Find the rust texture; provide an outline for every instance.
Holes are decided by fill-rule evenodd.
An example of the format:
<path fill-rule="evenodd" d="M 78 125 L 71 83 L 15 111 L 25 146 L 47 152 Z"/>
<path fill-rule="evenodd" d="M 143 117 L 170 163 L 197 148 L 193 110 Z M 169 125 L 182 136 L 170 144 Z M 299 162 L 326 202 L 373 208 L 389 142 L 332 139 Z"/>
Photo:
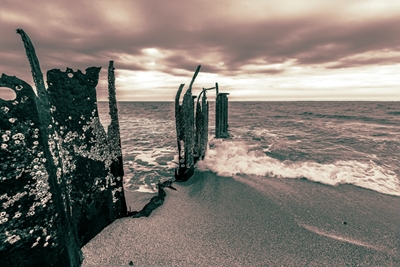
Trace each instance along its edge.
<path fill-rule="evenodd" d="M 227 95 L 229 95 L 229 93 L 218 93 L 216 101 L 215 124 L 215 130 L 216 138 L 227 138 L 229 137 L 228 128 L 228 99 Z"/>
<path fill-rule="evenodd" d="M 118 154 L 114 157 L 110 166 L 110 171 L 114 178 L 114 184 L 112 184 L 113 190 L 112 194 L 115 200 L 114 209 L 115 207 L 114 213 L 117 218 L 121 217 L 127 213 L 127 207 L 124 193 L 123 182 L 124 171 L 123 170 L 123 164 L 119 125 L 118 112 L 116 96 L 114 62 L 109 60 L 108 77 L 109 108 L 109 113 L 111 118 L 111 122 L 108 128 L 108 138 L 111 150 Z"/>
<path fill-rule="evenodd" d="M 62 173 L 66 182 L 72 208 L 72 216 L 74 224 L 78 232 L 80 247 L 85 244 L 105 227 L 117 218 L 114 205 L 117 201 L 113 195 L 116 179 L 120 178 L 113 175 L 110 168 L 111 164 L 121 156 L 121 150 L 113 150 L 110 143 L 106 132 L 100 122 L 98 114 L 95 88 L 98 82 L 100 68 L 90 67 L 83 73 L 79 70 L 75 72 L 68 68 L 64 73 L 56 68 L 47 72 L 48 91 L 53 119 L 54 128 L 57 135 L 57 144 L 60 152 L 58 156 L 62 163 Z"/>
<path fill-rule="evenodd" d="M 96 96 L 96 86 L 98 82 L 100 68 L 94 67 L 86 69 L 85 73 L 67 68 L 65 72 L 55 69 L 47 72 L 48 89 L 45 88 L 39 63 L 30 39 L 23 30 L 17 30 L 23 41 L 36 87 L 36 94 L 30 85 L 14 76 L 1 75 L 0 86 L 9 88 L 15 91 L 16 99 L 8 101 L 0 99 L 0 237 L 0 266 L 80 266 L 82 259 L 80 248 L 115 219 L 127 215 L 122 183 L 123 174 L 121 146 L 114 83 L 115 78 L 113 65 L 110 61 L 109 74 L 110 113 L 112 121 L 107 134 L 99 120 Z"/>
<path fill-rule="evenodd" d="M 183 89 L 184 85 L 185 84 L 181 84 L 177 92 L 175 100 L 175 113 L 176 127 L 177 139 L 178 155 L 178 159 L 179 163 L 178 167 L 175 171 L 175 176 L 176 178 L 183 175 L 185 172 L 185 161 L 184 140 L 185 137 L 183 125 L 182 106 L 179 102 L 181 93 Z"/>
<path fill-rule="evenodd" d="M 203 88 L 202 92 L 200 93 L 196 104 L 194 101 L 196 97 L 192 95 L 192 86 L 201 66 L 199 65 L 193 77 L 188 90 L 183 97 L 182 105 L 180 103 L 180 99 L 184 84 L 181 84 L 177 92 L 175 100 L 175 112 L 176 124 L 177 140 L 179 160 L 179 164 L 175 171 L 175 178 L 180 181 L 187 181 L 194 173 L 194 166 L 198 160 L 204 159 L 206 153 L 208 142 L 208 140 L 209 105 L 208 104 L 206 91 L 216 89 L 218 92 L 218 83 L 215 87 L 209 88 Z M 196 112 L 194 112 L 194 108 L 196 105 Z"/>
<path fill-rule="evenodd" d="M 59 189 L 51 185 L 52 179 L 58 185 L 56 178 L 52 172 L 54 166 L 46 155 L 46 148 L 49 144 L 45 141 L 47 136 L 36 105 L 36 96 L 30 85 L 20 79 L 3 74 L 0 80 L 0 86 L 15 90 L 17 96 L 15 100 L 9 101 L 0 100 L 0 133 L 1 137 L 0 164 L 0 266 L 79 266 L 81 259 L 78 245 L 74 237 L 72 224 L 66 224 L 66 214 L 64 208 L 60 205 L 62 201 Z"/>
<path fill-rule="evenodd" d="M 194 171 L 194 149 L 195 137 L 194 132 L 195 128 L 194 117 L 194 105 L 192 93 L 192 87 L 195 80 L 202 65 L 199 65 L 196 70 L 190 84 L 188 89 L 184 95 L 182 105 L 180 105 L 179 101 L 180 97 L 184 84 L 181 84 L 178 90 L 175 100 L 175 114 L 176 122 L 177 138 L 179 158 L 179 163 L 178 167 L 175 171 L 175 179 L 184 181 L 187 180 L 193 175 Z"/>
<path fill-rule="evenodd" d="M 207 89 L 203 89 L 202 93 L 197 102 L 196 109 L 196 127 L 195 152 L 196 150 L 195 157 L 195 161 L 204 159 L 206 151 L 208 140 L 208 105 L 206 93 Z M 200 101 L 201 98 L 201 103 Z"/>

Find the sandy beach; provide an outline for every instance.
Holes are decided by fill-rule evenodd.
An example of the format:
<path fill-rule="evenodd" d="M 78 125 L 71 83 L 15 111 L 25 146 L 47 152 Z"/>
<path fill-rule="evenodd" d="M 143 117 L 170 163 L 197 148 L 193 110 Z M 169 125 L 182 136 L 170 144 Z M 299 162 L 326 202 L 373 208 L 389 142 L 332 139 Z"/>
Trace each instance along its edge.
<path fill-rule="evenodd" d="M 82 266 L 243 266 L 399 266 L 399 241 L 400 198 L 349 185 L 334 187 L 299 179 L 284 179 L 248 177 L 219 177 L 210 172 L 198 172 L 187 183 L 173 183 L 177 191 L 166 189 L 167 193 L 165 203 L 147 218 L 126 218 L 118 220 L 105 229 L 82 249 L 85 258 Z"/>

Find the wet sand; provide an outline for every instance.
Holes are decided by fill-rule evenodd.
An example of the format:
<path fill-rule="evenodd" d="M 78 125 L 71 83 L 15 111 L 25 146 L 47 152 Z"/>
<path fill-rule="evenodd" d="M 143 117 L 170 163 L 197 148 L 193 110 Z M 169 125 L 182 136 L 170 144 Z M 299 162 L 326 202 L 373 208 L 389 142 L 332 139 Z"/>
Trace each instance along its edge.
<path fill-rule="evenodd" d="M 212 173 L 197 173 L 187 183 L 174 183 L 177 191 L 166 189 L 167 195 L 164 204 L 147 218 L 126 218 L 118 220 L 105 229 L 82 249 L 85 259 L 82 266 L 191 266 L 399 266 L 399 241 L 400 198 L 381 194 L 368 190 L 349 185 L 334 187 L 302 180 L 237 177 L 233 178 L 219 177 Z"/>
<path fill-rule="evenodd" d="M 145 205 L 150 202 L 151 198 L 157 195 L 153 193 L 141 192 L 134 191 L 124 190 L 124 193 L 127 205 L 128 211 L 138 211 L 142 210 Z"/>

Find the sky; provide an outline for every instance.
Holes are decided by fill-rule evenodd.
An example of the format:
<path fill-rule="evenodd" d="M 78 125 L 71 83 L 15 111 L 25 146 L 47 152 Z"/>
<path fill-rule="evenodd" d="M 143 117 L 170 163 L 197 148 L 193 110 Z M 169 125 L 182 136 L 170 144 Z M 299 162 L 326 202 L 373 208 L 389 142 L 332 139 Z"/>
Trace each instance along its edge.
<path fill-rule="evenodd" d="M 212 87 L 218 82 L 220 91 L 230 93 L 229 99 L 233 101 L 303 101 L 307 100 L 350 101 L 400 101 L 400 0 L 340 0 L 332 1 L 318 0 L 288 1 L 254 0 L 250 1 L 228 0 L 155 0 L 105 1 L 101 0 L 37 1 L 0 0 L 0 74 L 14 75 L 33 85 L 30 68 L 20 36 L 14 31 L 21 27 L 32 40 L 44 74 L 54 68 L 65 71 L 67 67 L 84 71 L 88 67 L 101 66 L 100 80 L 97 89 L 98 101 L 107 100 L 107 72 L 109 60 L 115 60 L 117 101 L 173 101 L 180 84 L 185 83 L 187 88 L 197 65 L 203 65 L 193 87 L 193 93 L 198 94 L 202 88 Z M 14 97 L 12 90 L 0 88 L 0 97 L 7 100 Z"/>

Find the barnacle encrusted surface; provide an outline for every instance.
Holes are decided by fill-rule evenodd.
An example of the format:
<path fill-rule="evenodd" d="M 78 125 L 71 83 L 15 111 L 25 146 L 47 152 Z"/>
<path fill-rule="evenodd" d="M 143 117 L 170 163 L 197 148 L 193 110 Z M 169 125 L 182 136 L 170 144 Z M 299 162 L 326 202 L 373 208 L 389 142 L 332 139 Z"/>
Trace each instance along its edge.
<path fill-rule="evenodd" d="M 51 266 L 57 263 L 68 250 L 76 246 L 81 247 L 109 224 L 117 218 L 124 216 L 122 179 L 123 173 L 117 171 L 121 167 L 115 165 L 122 164 L 119 131 L 111 131 L 112 136 L 108 135 L 101 124 L 98 116 L 96 92 L 100 68 L 93 67 L 87 69 L 85 73 L 68 69 L 64 72 L 57 70 L 50 70 L 47 74 L 48 89 L 39 99 L 29 84 L 15 77 L 4 75 L 0 78 L 0 86 L 15 90 L 16 98 L 10 101 L 0 100 L 0 241 L 0 266 L 31 264 L 35 265 Z M 49 110 L 43 110 L 42 106 L 48 106 Z"/>
<path fill-rule="evenodd" d="M 58 69 L 54 69 L 47 72 L 48 91 L 54 128 L 57 134 L 56 139 L 62 166 L 62 171 L 70 196 L 72 208 L 72 218 L 77 227 L 79 239 L 82 245 L 86 243 L 106 226 L 121 215 L 114 213 L 115 193 L 123 188 L 116 188 L 116 178 L 110 171 L 111 163 L 121 156 L 121 149 L 115 149 L 109 141 L 107 134 L 100 122 L 98 115 L 96 92 L 100 69 L 99 67 L 90 67 L 84 73 L 79 70 L 75 71 L 69 68 L 64 72 Z"/>
<path fill-rule="evenodd" d="M 15 91 L 16 98 L 10 101 L 0 100 L 0 134 L 1 138 L 0 159 L 0 259 L 8 261 L 3 266 L 11 266 L 19 260 L 8 251 L 18 251 L 19 257 L 37 259 L 34 263 L 40 263 L 47 264 L 55 262 L 57 255 L 56 251 L 59 246 L 58 233 L 57 234 L 58 215 L 55 209 L 52 195 L 49 184 L 48 162 L 43 151 L 44 142 L 43 133 L 40 129 L 41 124 L 35 102 L 36 95 L 30 85 L 14 76 L 8 76 L 3 74 L 0 79 L 0 86 L 9 88 Z"/>

